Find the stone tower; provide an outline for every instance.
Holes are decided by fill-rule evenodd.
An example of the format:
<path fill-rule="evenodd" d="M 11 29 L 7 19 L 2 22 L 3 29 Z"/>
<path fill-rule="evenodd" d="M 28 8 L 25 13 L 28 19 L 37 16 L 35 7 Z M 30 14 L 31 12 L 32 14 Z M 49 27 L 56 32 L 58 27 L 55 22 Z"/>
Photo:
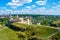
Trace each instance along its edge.
<path fill-rule="evenodd" d="M 31 19 L 31 17 L 26 17 L 27 23 L 28 24 L 32 24 Z"/>
<path fill-rule="evenodd" d="M 9 21 L 13 21 L 13 18 L 10 10 L 9 13 L 10 14 L 9 17 Z"/>

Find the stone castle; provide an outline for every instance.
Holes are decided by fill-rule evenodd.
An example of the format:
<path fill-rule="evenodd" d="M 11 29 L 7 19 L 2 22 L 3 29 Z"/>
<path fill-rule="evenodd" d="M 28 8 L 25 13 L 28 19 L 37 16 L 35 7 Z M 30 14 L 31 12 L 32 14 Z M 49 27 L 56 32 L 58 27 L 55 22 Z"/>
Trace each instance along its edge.
<path fill-rule="evenodd" d="M 19 17 L 17 14 L 16 18 L 12 18 L 14 17 L 11 15 L 9 17 L 9 21 L 12 22 L 17 22 L 27 24 L 32 24 L 31 19 L 31 17 L 28 17 L 28 16 L 24 18 L 23 17 Z"/>

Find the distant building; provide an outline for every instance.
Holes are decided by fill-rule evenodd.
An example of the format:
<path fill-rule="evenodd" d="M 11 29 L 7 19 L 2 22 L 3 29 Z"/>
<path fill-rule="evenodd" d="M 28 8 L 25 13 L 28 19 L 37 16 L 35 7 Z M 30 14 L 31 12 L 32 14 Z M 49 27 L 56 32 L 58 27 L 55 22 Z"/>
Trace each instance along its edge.
<path fill-rule="evenodd" d="M 0 15 L 0 18 L 5 18 L 7 16 L 5 15 Z"/>

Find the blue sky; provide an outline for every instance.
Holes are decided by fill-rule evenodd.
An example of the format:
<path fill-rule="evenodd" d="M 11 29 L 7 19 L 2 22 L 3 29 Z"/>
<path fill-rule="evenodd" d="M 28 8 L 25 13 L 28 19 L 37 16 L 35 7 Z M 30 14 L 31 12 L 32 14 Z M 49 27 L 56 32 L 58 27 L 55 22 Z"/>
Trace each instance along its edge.
<path fill-rule="evenodd" d="M 21 14 L 37 14 L 50 15 L 60 15 L 60 0 L 0 0 L 0 15 L 3 14 L 9 14 L 10 11 L 12 14 L 18 14 L 16 13 Z"/>

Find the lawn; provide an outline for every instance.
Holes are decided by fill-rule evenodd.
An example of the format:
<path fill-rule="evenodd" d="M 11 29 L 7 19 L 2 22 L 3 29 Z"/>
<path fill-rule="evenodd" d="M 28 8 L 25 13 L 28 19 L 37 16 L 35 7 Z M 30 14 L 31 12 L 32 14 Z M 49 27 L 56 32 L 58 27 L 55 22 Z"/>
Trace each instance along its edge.
<path fill-rule="evenodd" d="M 30 37 L 37 37 L 37 38 L 46 38 L 59 31 L 57 29 L 49 28 L 49 27 L 38 26 L 38 25 L 27 25 L 27 24 L 21 24 L 21 23 L 17 23 L 17 22 L 12 24 L 13 25 L 19 28 L 21 28 L 21 30 L 20 31 L 22 31 L 23 30 L 24 33 L 26 34 L 26 37 L 29 37 L 30 38 Z M 23 30 L 24 29 L 24 30 Z"/>

